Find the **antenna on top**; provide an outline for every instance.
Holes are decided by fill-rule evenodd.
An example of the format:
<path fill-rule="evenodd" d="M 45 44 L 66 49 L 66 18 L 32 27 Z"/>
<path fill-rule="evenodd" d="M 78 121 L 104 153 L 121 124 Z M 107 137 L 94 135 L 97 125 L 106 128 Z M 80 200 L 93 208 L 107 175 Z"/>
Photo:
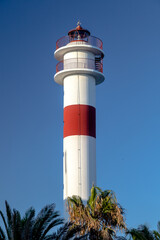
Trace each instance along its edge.
<path fill-rule="evenodd" d="M 81 24 L 80 20 L 78 20 L 77 25 L 77 26 L 81 26 Z"/>

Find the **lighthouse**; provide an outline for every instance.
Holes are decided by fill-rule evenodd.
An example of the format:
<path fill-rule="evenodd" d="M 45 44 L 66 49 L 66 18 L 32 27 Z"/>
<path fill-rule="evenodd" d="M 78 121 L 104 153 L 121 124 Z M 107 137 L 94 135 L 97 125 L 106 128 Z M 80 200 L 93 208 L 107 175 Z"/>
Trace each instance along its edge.
<path fill-rule="evenodd" d="M 101 84 L 105 78 L 103 74 L 103 65 L 102 61 L 104 56 L 102 41 L 98 38 L 91 35 L 89 31 L 83 28 L 79 22 L 76 28 L 68 32 L 68 35 L 61 38 L 56 42 L 56 50 L 54 54 L 55 58 L 59 61 L 56 67 L 56 73 L 54 77 L 55 82 L 63 86 L 64 95 L 64 99 L 63 136 L 63 196 L 64 200 L 74 195 L 79 195 L 84 202 L 89 198 L 92 185 L 96 185 L 96 85 Z"/>

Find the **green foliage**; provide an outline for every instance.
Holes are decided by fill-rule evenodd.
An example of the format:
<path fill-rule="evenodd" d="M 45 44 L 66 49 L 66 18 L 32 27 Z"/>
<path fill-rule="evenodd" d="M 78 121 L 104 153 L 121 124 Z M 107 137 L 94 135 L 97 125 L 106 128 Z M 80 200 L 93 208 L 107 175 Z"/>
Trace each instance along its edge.
<path fill-rule="evenodd" d="M 128 239 L 139 240 L 160 240 L 159 226 L 159 222 L 158 224 L 158 231 L 152 231 L 145 225 L 140 225 L 137 229 L 133 228 L 134 229 L 127 230 L 127 232 L 126 232 L 129 237 L 131 237 Z"/>
<path fill-rule="evenodd" d="M 58 225 L 63 223 L 63 219 L 59 218 L 59 214 L 55 209 L 55 205 L 53 204 L 48 205 L 43 208 L 37 216 L 36 218 L 35 213 L 35 209 L 31 208 L 27 210 L 23 218 L 21 218 L 20 212 L 15 209 L 12 211 L 9 205 L 6 200 L 5 204 L 6 206 L 6 220 L 4 216 L 4 215 L 0 210 L 0 215 L 2 219 L 5 228 L 4 232 L 1 226 L 0 229 L 0 240 L 44 240 L 50 235 L 47 235 L 52 228 Z"/>
<path fill-rule="evenodd" d="M 35 216 L 35 209 L 32 207 L 25 212 L 24 217 L 21 217 L 20 212 L 15 209 L 12 211 L 9 205 L 6 200 L 5 204 L 6 208 L 6 219 L 4 215 L 0 210 L 1 219 L 4 225 L 5 231 L 0 226 L 0 240 L 68 240 L 70 239 L 75 240 L 82 239 L 86 239 L 85 236 L 80 237 L 76 237 L 76 234 L 81 231 L 81 226 L 74 226 L 71 222 L 63 224 L 65 221 L 59 217 L 59 213 L 55 209 L 55 205 L 51 204 L 46 206 L 39 212 L 37 216 Z M 55 226 L 64 224 L 55 232 L 51 233 L 51 231 Z"/>
<path fill-rule="evenodd" d="M 102 191 L 100 188 L 93 186 L 91 190 L 91 195 L 88 200 L 86 206 L 78 195 L 67 198 L 67 205 L 70 221 L 64 224 L 63 219 L 59 217 L 59 213 L 55 209 L 55 205 L 51 204 L 46 206 L 39 212 L 37 216 L 35 214 L 35 209 L 32 207 L 26 211 L 23 217 L 21 217 L 20 212 L 15 209 L 12 210 L 7 202 L 5 202 L 6 212 L 5 216 L 0 210 L 0 218 L 2 221 L 4 229 L 0 225 L 0 240 L 81 240 L 79 239 L 101 240 L 160 240 L 160 221 L 157 225 L 157 230 L 152 231 L 145 225 L 140 225 L 138 228 L 126 229 L 124 217 L 124 210 L 118 203 L 115 195 L 113 191 L 109 190 Z M 125 230 L 126 237 L 117 237 L 117 230 Z M 55 232 L 51 233 L 54 227 L 60 225 L 62 226 Z"/>
<path fill-rule="evenodd" d="M 157 231 L 154 230 L 153 232 L 155 239 L 156 240 L 160 240 L 160 220 L 157 225 Z"/>
<path fill-rule="evenodd" d="M 70 217 L 70 221 L 77 225 L 81 226 L 82 228 L 80 235 L 88 234 L 88 239 L 104 239 L 111 240 L 116 235 L 116 231 L 125 229 L 124 212 L 122 208 L 118 203 L 114 193 L 109 190 L 103 191 L 99 188 L 93 186 L 91 190 L 91 195 L 88 201 L 86 207 L 81 198 L 77 196 L 69 197 L 67 200 L 67 207 Z"/>
<path fill-rule="evenodd" d="M 73 226 L 73 224 L 71 222 L 67 223 L 69 222 L 65 223 L 63 227 L 59 228 L 56 233 L 53 234 L 51 239 L 48 239 L 46 240 L 52 240 L 52 239 L 57 240 L 68 240 L 70 239 L 75 240 L 82 239 L 86 239 L 86 236 L 76 237 L 74 236 L 81 231 L 81 227 L 79 226 Z"/>

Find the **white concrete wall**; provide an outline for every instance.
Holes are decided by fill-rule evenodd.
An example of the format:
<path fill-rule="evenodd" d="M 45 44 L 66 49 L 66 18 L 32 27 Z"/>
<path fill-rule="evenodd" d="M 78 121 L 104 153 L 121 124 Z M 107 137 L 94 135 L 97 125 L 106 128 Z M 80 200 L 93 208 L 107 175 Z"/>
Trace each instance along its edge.
<path fill-rule="evenodd" d="M 88 136 L 71 136 L 64 138 L 63 145 L 64 150 L 63 165 L 63 174 L 64 180 L 63 178 L 64 186 L 64 201 L 68 196 L 79 195 L 85 201 L 87 200 L 90 195 L 90 190 L 93 184 L 95 185 L 96 183 L 96 139 L 92 137 Z"/>
<path fill-rule="evenodd" d="M 64 82 L 64 107 L 69 106 L 67 105 L 82 104 L 89 105 L 95 107 L 96 105 L 96 91 L 95 78 L 89 75 L 73 75 L 65 77 Z"/>
<path fill-rule="evenodd" d="M 69 52 L 64 55 L 64 60 L 68 59 L 77 58 L 87 58 L 85 59 L 89 58 L 87 59 L 93 59 L 94 60 L 95 59 L 95 55 L 91 52 L 87 51 L 71 51 L 73 52 Z"/>

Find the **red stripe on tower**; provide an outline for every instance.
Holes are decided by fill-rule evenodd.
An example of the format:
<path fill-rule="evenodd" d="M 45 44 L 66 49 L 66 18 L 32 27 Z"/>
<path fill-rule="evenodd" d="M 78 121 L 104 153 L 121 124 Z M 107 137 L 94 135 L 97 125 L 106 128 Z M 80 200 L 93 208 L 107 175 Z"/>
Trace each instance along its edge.
<path fill-rule="evenodd" d="M 70 105 L 64 108 L 64 138 L 68 136 L 77 135 L 82 135 L 91 136 L 95 138 L 96 138 L 96 109 L 92 106 L 87 105 L 83 105 L 79 104 L 81 105 Z"/>

